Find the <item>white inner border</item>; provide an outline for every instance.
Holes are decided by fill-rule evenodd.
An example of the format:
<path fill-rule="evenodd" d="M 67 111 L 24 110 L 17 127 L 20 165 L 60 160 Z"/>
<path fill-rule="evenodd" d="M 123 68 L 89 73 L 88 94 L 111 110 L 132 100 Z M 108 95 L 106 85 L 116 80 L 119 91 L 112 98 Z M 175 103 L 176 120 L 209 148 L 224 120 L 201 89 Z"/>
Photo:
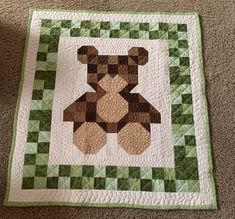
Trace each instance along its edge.
<path fill-rule="evenodd" d="M 13 154 L 10 184 L 9 191 L 9 197 L 8 201 L 13 202 L 59 202 L 105 204 L 120 204 L 158 206 L 189 205 L 187 206 L 208 205 L 212 204 L 212 192 L 209 178 L 208 149 L 206 138 L 206 129 L 204 121 L 206 119 L 204 114 L 205 110 L 203 103 L 203 97 L 201 91 L 200 66 L 199 49 L 197 45 L 196 22 L 196 17 L 193 15 L 164 15 L 120 14 L 110 14 L 79 12 L 64 12 L 34 11 L 33 13 L 30 34 L 27 51 L 25 66 L 25 79 L 23 85 L 19 109 L 15 147 Z M 35 71 L 35 63 L 39 39 L 41 19 L 59 19 L 80 20 L 115 21 L 138 22 L 157 22 L 180 23 L 186 23 L 188 30 L 189 49 L 193 95 L 193 102 L 195 130 L 197 145 L 198 164 L 199 168 L 200 192 L 196 193 L 181 192 L 177 193 L 126 191 L 85 190 L 21 190 L 21 187 L 26 139 L 21 139 L 21 137 L 27 129 L 29 115 L 32 90 Z"/>
<path fill-rule="evenodd" d="M 164 40 L 152 40 L 99 38 L 77 37 L 61 37 L 58 50 L 56 79 L 53 102 L 50 143 L 49 164 L 86 165 L 104 165 L 127 166 L 175 167 L 174 160 L 174 149 L 172 139 L 171 102 L 170 91 L 169 58 L 169 52 L 168 43 Z M 148 62 L 142 66 L 138 66 L 138 84 L 130 93 L 139 93 L 157 109 L 161 114 L 161 124 L 151 124 L 151 144 L 141 155 L 129 155 L 117 142 L 117 133 L 107 133 L 107 143 L 96 154 L 88 155 L 81 152 L 73 143 L 73 122 L 63 122 L 63 111 L 71 104 L 86 92 L 94 92 L 93 88 L 87 84 L 87 64 L 81 64 L 77 59 L 77 49 L 84 45 L 92 45 L 96 47 L 100 55 L 127 55 L 129 49 L 133 47 L 144 47 L 148 52 Z"/>

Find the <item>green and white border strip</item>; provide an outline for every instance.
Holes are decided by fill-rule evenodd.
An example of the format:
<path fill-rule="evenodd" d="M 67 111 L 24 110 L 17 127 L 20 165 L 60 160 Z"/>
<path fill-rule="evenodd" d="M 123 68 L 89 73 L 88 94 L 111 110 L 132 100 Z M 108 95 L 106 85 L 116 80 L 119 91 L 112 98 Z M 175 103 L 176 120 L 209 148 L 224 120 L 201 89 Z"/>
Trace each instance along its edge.
<path fill-rule="evenodd" d="M 8 183 L 5 205 L 17 206 L 50 205 L 131 207 L 170 209 L 176 208 L 197 209 L 216 209 L 215 185 L 213 180 L 208 121 L 201 50 L 201 39 L 198 15 L 194 13 L 177 14 L 161 13 L 104 12 L 82 11 L 69 11 L 31 10 L 25 50 L 24 66 L 14 123 L 14 134 L 9 164 Z M 50 125 L 43 122 L 39 123 L 35 118 L 41 115 L 36 115 L 37 110 L 43 109 L 43 118 L 50 117 L 52 107 L 54 83 L 56 72 L 56 58 L 59 36 L 74 37 L 93 37 L 143 39 L 159 39 L 168 40 L 169 46 L 169 63 L 170 67 L 173 111 L 172 112 L 172 121 L 173 127 L 181 129 L 182 137 L 177 135 L 174 142 L 176 168 L 152 168 L 147 179 L 142 172 L 147 168 L 141 167 L 134 168 L 116 167 L 106 167 L 80 166 L 50 165 L 48 162 Z M 180 102 L 174 96 L 174 92 L 178 89 L 175 95 L 180 95 L 187 88 L 186 93 L 180 97 Z M 84 181 L 84 187 L 77 187 L 76 180 Z M 183 128 L 184 124 L 192 129 L 187 131 Z M 174 75 L 178 75 L 179 81 L 175 80 Z M 190 168 L 185 172 L 184 167 Z M 113 176 L 113 169 L 117 171 Z M 118 179 L 118 170 L 121 175 Z M 112 173 L 107 171 L 112 168 Z M 109 182 L 112 187 L 107 187 Z M 177 113 L 179 108 L 181 113 Z M 180 163 L 181 159 L 185 163 Z"/>

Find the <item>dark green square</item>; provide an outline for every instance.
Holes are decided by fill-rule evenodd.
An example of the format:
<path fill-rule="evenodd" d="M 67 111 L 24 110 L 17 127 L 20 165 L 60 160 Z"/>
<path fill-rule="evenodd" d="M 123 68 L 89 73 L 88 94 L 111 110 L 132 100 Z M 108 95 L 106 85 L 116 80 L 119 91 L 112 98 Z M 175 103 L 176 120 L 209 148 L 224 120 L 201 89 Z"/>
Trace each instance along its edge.
<path fill-rule="evenodd" d="M 46 177 L 47 175 L 47 165 L 36 165 L 35 174 L 35 176 L 40 177 Z"/>
<path fill-rule="evenodd" d="M 110 30 L 110 38 L 119 38 L 119 32 L 121 31 L 117 30 Z"/>
<path fill-rule="evenodd" d="M 42 52 L 38 52 L 37 55 L 37 61 L 47 61 L 47 53 Z"/>
<path fill-rule="evenodd" d="M 91 21 L 87 20 L 83 20 L 85 21 L 81 21 L 81 28 L 90 29 L 91 27 Z"/>
<path fill-rule="evenodd" d="M 35 165 L 36 159 L 36 154 L 25 154 L 24 161 L 24 165 Z"/>
<path fill-rule="evenodd" d="M 41 22 L 41 26 L 44 27 L 51 27 L 52 21 L 49 19 L 42 19 Z"/>
<path fill-rule="evenodd" d="M 69 165 L 60 165 L 59 168 L 59 176 L 70 176 L 70 174 L 71 166 Z"/>
<path fill-rule="evenodd" d="M 152 191 L 152 180 L 150 179 L 140 179 L 141 189 L 141 191 Z"/>
<path fill-rule="evenodd" d="M 155 30 L 157 31 L 149 31 L 149 39 L 159 39 L 159 31 Z"/>
<path fill-rule="evenodd" d="M 140 178 L 140 167 L 129 167 L 129 177 L 132 178 Z"/>
<path fill-rule="evenodd" d="M 186 40 L 178 40 L 178 44 L 179 48 L 188 48 L 188 41 Z"/>
<path fill-rule="evenodd" d="M 40 35 L 40 41 L 39 39 L 40 43 L 49 44 L 50 42 L 50 35 Z"/>
<path fill-rule="evenodd" d="M 84 165 L 83 167 L 82 165 L 82 176 L 87 177 L 94 177 L 94 166 L 88 166 Z"/>
<path fill-rule="evenodd" d="M 179 57 L 179 50 L 176 48 L 170 48 L 169 51 L 169 56 L 172 57 Z"/>
<path fill-rule="evenodd" d="M 82 189 L 82 178 L 80 177 L 71 177 L 70 182 L 70 188 L 73 189 Z"/>
<path fill-rule="evenodd" d="M 187 24 L 177 24 L 178 31 L 185 32 L 187 32 Z"/>
<path fill-rule="evenodd" d="M 34 177 L 24 177 L 22 181 L 22 189 L 34 189 Z"/>
<path fill-rule="evenodd" d="M 129 33 L 129 37 L 132 39 L 139 39 L 139 31 L 137 30 L 130 30 Z"/>
<path fill-rule="evenodd" d="M 165 193 L 166 192 L 176 192 L 175 180 L 164 180 Z"/>
<path fill-rule="evenodd" d="M 61 27 L 64 28 L 71 28 L 71 20 L 62 20 L 61 23 Z"/>
<path fill-rule="evenodd" d="M 79 37 L 80 35 L 80 29 L 78 28 L 71 28 L 70 31 L 70 36 L 73 37 Z"/>
<path fill-rule="evenodd" d="M 164 179 L 164 169 L 163 168 L 159 168 L 156 167 L 152 168 L 152 178 L 155 179 Z"/>
<path fill-rule="evenodd" d="M 105 30 L 109 30 L 110 28 L 110 22 L 101 22 L 101 29 Z"/>
<path fill-rule="evenodd" d="M 184 139 L 185 137 L 185 145 L 190 146 L 196 146 L 196 139 L 194 135 L 185 135 Z"/>
<path fill-rule="evenodd" d="M 48 46 L 48 52 L 51 53 L 57 53 L 58 51 L 58 42 L 50 42 L 50 44 Z"/>
<path fill-rule="evenodd" d="M 35 100 L 42 100 L 43 96 L 43 90 L 33 90 L 32 99 Z"/>
<path fill-rule="evenodd" d="M 123 30 L 129 30 L 130 28 L 130 23 L 128 22 L 120 22 L 120 29 Z"/>
<path fill-rule="evenodd" d="M 40 123 L 39 127 L 40 131 L 50 131 L 51 125 L 51 117 L 46 117 L 46 118 L 44 119 L 42 119 L 41 118 Z M 47 118 L 48 120 L 46 122 L 46 119 Z"/>
<path fill-rule="evenodd" d="M 189 58 L 187 57 L 181 57 L 179 58 L 180 62 L 180 65 L 183 66 L 189 66 L 190 65 L 189 62 Z"/>
<path fill-rule="evenodd" d="M 100 31 L 101 30 L 94 28 L 90 30 L 90 36 L 93 37 L 99 37 L 100 35 Z"/>
<path fill-rule="evenodd" d="M 45 142 L 39 142 L 38 145 L 37 149 L 37 153 L 41 154 L 45 154 L 49 153 L 49 143 Z"/>
<path fill-rule="evenodd" d="M 171 74 L 170 77 L 170 83 L 173 84 L 190 84 L 191 82 L 190 75 L 183 75 Z"/>
<path fill-rule="evenodd" d="M 168 24 L 166 23 L 159 23 L 159 30 L 162 31 L 168 31 Z"/>
<path fill-rule="evenodd" d="M 97 177 L 99 178 L 95 178 L 94 181 L 94 189 L 105 189 L 106 183 L 106 179 L 101 177 Z"/>
<path fill-rule="evenodd" d="M 182 101 L 182 103 L 185 104 L 192 104 L 192 95 L 190 94 L 183 94 L 181 95 Z"/>
<path fill-rule="evenodd" d="M 52 29 L 51 27 L 50 34 L 53 35 L 60 36 L 60 32 L 61 28 L 59 27 L 53 27 Z"/>
<path fill-rule="evenodd" d="M 172 66 L 174 67 L 170 67 L 170 74 L 173 75 L 177 75 L 177 77 L 180 73 L 180 68 L 177 66 Z M 178 49 L 177 48 L 177 50 L 178 50 Z"/>
<path fill-rule="evenodd" d="M 37 142 L 38 140 L 38 132 L 28 132 L 27 141 L 28 142 Z"/>
<path fill-rule="evenodd" d="M 176 162 L 176 166 L 175 171 L 176 169 L 175 175 L 176 173 L 176 179 L 179 180 L 198 180 L 199 176 L 198 175 L 198 169 L 197 158 L 195 157 L 185 157 L 185 158 L 180 161 L 181 162 Z"/>
<path fill-rule="evenodd" d="M 129 190 L 129 179 L 127 178 L 118 178 L 118 183 L 117 181 L 118 185 L 117 186 L 118 190 Z"/>
<path fill-rule="evenodd" d="M 141 31 L 148 31 L 149 29 L 149 23 L 140 23 L 139 28 Z"/>
<path fill-rule="evenodd" d="M 117 176 L 117 167 L 115 166 L 106 166 L 106 177 L 109 178 L 116 178 Z"/>
<path fill-rule="evenodd" d="M 50 189 L 57 189 L 58 187 L 58 177 L 47 177 L 47 188 Z"/>
<path fill-rule="evenodd" d="M 177 163 L 181 163 L 179 162 L 184 159 L 186 155 L 185 146 L 177 146 L 175 147 L 174 148 L 175 162 Z"/>
<path fill-rule="evenodd" d="M 168 39 L 173 40 L 177 40 L 178 38 L 178 33 L 174 31 L 168 31 Z"/>

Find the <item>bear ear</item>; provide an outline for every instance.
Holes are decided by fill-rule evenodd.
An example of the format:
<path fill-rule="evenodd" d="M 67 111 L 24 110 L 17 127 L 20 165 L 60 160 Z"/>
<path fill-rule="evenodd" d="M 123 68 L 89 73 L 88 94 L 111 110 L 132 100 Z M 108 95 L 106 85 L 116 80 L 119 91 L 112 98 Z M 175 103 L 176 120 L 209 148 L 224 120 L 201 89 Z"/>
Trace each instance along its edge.
<path fill-rule="evenodd" d="M 98 55 L 98 50 L 93 46 L 83 46 L 79 48 L 77 52 L 78 58 L 79 61 L 84 64 L 88 64 L 88 60 L 89 61 L 91 57 L 94 57 Z"/>
<path fill-rule="evenodd" d="M 141 47 L 132 47 L 132 48 L 128 50 L 128 54 L 131 59 L 138 65 L 145 65 L 148 61 L 148 52 L 145 48 Z"/>

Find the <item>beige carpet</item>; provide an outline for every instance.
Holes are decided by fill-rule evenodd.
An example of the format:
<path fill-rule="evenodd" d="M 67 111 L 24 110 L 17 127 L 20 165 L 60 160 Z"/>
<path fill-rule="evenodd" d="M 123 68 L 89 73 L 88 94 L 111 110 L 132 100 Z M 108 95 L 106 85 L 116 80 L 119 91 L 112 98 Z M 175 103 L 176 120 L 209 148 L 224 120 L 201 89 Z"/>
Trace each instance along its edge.
<path fill-rule="evenodd" d="M 235 143 L 234 139 L 235 109 L 235 73 L 234 64 L 235 59 L 234 54 L 234 31 L 231 26 L 235 27 L 233 17 L 235 13 L 233 0 L 138 0 L 103 0 L 98 1 L 92 0 L 81 1 L 71 0 L 67 1 L 57 0 L 50 0 L 46 1 L 40 0 L 0 0 L 0 218 L 69 218 L 163 218 L 211 218 L 226 219 L 235 218 L 234 192 L 234 170 L 235 156 L 234 149 Z M 155 210 L 125 209 L 121 208 L 117 209 L 68 207 L 31 207 L 27 208 L 5 207 L 1 205 L 5 195 L 8 158 L 12 136 L 12 128 L 19 83 L 25 38 L 27 15 L 28 7 L 36 8 L 91 9 L 114 10 L 153 11 L 166 11 L 173 12 L 178 11 L 182 12 L 191 11 L 195 11 L 199 13 L 201 20 L 203 37 L 205 70 L 207 90 L 206 91 L 208 99 L 211 128 L 212 147 L 213 153 L 218 202 L 218 210 L 212 211 L 167 210 L 167 211 Z"/>

